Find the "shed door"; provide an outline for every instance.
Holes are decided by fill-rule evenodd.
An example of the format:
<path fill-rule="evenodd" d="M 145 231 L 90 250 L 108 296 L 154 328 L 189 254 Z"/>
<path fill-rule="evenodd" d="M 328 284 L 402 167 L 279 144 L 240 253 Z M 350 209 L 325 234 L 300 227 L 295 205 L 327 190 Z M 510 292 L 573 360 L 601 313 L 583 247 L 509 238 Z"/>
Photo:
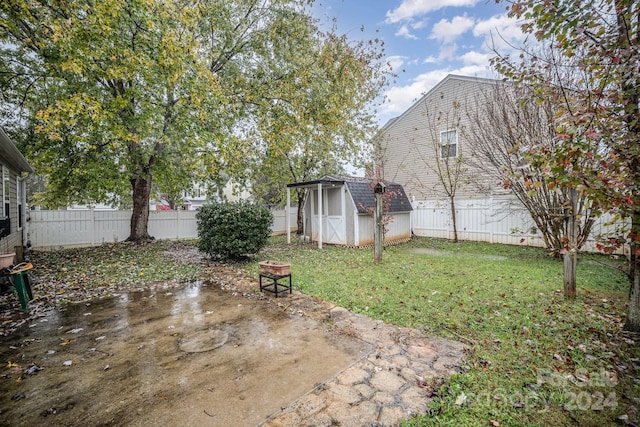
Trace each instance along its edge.
<path fill-rule="evenodd" d="M 323 188 L 322 227 L 322 242 L 332 244 L 346 244 L 345 220 L 343 212 L 344 201 L 343 192 L 341 187 L 331 187 L 329 188 Z M 310 201 L 312 205 L 311 226 L 311 239 L 317 242 L 319 226 L 318 221 L 317 192 L 313 190 Z"/>
<path fill-rule="evenodd" d="M 334 244 L 346 244 L 345 233 L 345 222 L 343 205 L 344 201 L 342 187 L 338 187 L 336 188 L 328 188 L 324 190 L 323 199 L 325 206 L 323 212 L 327 214 L 323 216 L 323 242 Z"/>

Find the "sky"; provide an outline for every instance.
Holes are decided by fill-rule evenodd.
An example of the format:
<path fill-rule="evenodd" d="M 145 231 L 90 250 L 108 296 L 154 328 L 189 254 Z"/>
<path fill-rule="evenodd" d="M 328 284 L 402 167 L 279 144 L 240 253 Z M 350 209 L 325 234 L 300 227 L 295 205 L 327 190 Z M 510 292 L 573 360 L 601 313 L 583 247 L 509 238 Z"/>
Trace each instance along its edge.
<path fill-rule="evenodd" d="M 398 77 L 385 91 L 387 101 L 376 107 L 378 124 L 382 127 L 389 119 L 399 116 L 419 98 L 449 74 L 479 77 L 498 77 L 490 67 L 490 58 L 494 55 L 493 48 L 505 55 L 522 43 L 523 36 L 516 21 L 507 17 L 505 3 L 496 4 L 494 0 L 316 0 L 314 15 L 324 21 L 335 19 L 340 33 L 345 33 L 352 39 L 372 39 L 378 37 L 384 41 L 386 59 L 392 66 Z"/>

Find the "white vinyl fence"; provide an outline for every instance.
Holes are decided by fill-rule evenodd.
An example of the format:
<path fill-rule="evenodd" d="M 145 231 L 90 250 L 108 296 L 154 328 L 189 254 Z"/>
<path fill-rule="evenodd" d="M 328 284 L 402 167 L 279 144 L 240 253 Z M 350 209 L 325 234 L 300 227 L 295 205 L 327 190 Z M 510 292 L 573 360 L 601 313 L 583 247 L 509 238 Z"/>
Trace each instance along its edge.
<path fill-rule="evenodd" d="M 49 250 L 67 247 L 85 247 L 122 241 L 129 237 L 131 210 L 116 211 L 110 210 L 62 210 L 54 211 L 40 210 L 38 211 L 29 211 L 28 237 L 33 248 L 39 250 Z M 195 216 L 197 211 L 174 210 L 176 211 L 151 211 L 148 224 L 149 234 L 157 239 L 192 239 L 197 238 L 197 224 Z M 273 210 L 274 222 L 272 228 L 272 234 L 282 234 L 286 232 L 285 210 Z M 292 226 L 296 225 L 296 210 L 292 210 L 291 219 Z"/>
<path fill-rule="evenodd" d="M 458 237 L 461 240 L 544 247 L 544 242 L 531 217 L 526 209 L 515 199 L 468 199 L 464 200 L 456 200 L 456 218 Z M 415 235 L 450 239 L 454 238 L 452 216 L 448 201 L 421 201 L 413 203 L 412 226 Z M 606 224 L 611 218 L 607 216 L 603 216 L 594 223 L 589 241 L 581 250 L 588 251 L 597 251 L 595 246 L 596 236 L 613 232 L 614 227 Z"/>
<path fill-rule="evenodd" d="M 59 249 L 65 247 L 84 247 L 116 242 L 125 240 L 129 236 L 131 211 L 89 210 L 63 210 L 59 211 L 29 211 L 28 236 L 34 249 L 43 250 Z M 541 236 L 527 211 L 514 199 L 470 199 L 456 201 L 456 215 L 459 240 L 480 241 L 495 243 L 535 246 L 545 246 Z M 418 236 L 424 236 L 453 239 L 453 229 L 450 209 L 447 201 L 422 201 L 413 203 L 414 210 L 411 217 L 413 233 Z M 151 211 L 149 221 L 149 233 L 157 239 L 190 239 L 197 238 L 196 211 L 179 211 Z M 601 218 L 593 227 L 590 240 L 583 250 L 595 251 L 595 236 L 606 233 L 614 228 L 606 225 L 608 218 Z M 274 220 L 272 234 L 286 234 L 285 210 L 273 210 Z M 292 209 L 290 222 L 293 232 L 296 228 L 297 209 Z"/>

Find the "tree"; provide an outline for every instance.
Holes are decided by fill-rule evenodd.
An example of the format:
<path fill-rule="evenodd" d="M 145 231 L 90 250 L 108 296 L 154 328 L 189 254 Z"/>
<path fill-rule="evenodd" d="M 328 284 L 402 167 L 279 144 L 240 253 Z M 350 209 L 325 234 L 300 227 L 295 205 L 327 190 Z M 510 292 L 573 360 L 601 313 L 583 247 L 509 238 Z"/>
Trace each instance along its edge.
<path fill-rule="evenodd" d="M 129 240 L 147 239 L 148 202 L 155 183 L 161 192 L 173 192 L 222 174 L 242 181 L 251 169 L 250 156 L 255 151 L 260 121 L 281 103 L 290 103 L 312 90 L 309 79 L 299 77 L 312 72 L 304 67 L 330 69 L 337 64 L 298 61 L 299 54 L 317 48 L 313 35 L 319 32 L 306 8 L 311 2 L 304 0 L 195 1 L 187 0 L 117 0 L 113 2 L 14 0 L 0 4 L 0 85 L 8 111 L 20 111 L 20 115 L 2 115 L 36 169 L 47 176 L 48 191 L 40 199 L 49 206 L 132 198 L 133 207 Z M 296 134 L 300 132 L 295 122 L 289 122 Z M 308 120 L 298 125 L 305 129 Z"/>
<path fill-rule="evenodd" d="M 495 64 L 499 72 L 518 82 L 534 87 L 538 99 L 549 99 L 561 108 L 553 119 L 556 140 L 561 141 L 553 157 L 547 156 L 543 164 L 551 181 L 586 194 L 597 208 L 613 212 L 621 218 L 631 218 L 631 230 L 612 239 L 616 242 L 626 241 L 630 247 L 630 303 L 625 329 L 640 332 L 640 183 L 640 68 L 640 52 L 637 48 L 640 35 L 640 2 L 630 0 L 540 1 L 529 0 L 525 1 L 508 1 L 510 16 L 523 20 L 522 28 L 526 33 L 534 35 L 538 44 L 553 55 L 544 55 L 544 60 L 531 49 L 524 48 L 519 60 L 515 61 L 507 57 L 497 57 Z M 585 158 L 593 159 L 592 167 L 583 167 L 578 161 Z M 542 153 L 547 149 L 548 143 L 543 143 L 531 148 Z"/>
<path fill-rule="evenodd" d="M 264 114 L 258 117 L 257 127 L 261 144 L 251 178 L 252 190 L 260 199 L 278 204 L 284 203 L 283 183 L 309 181 L 327 174 L 343 174 L 345 163 L 359 164 L 364 156 L 363 142 L 370 138 L 375 127 L 373 115 L 368 106 L 380 93 L 391 75 L 389 66 L 381 61 L 383 50 L 379 40 L 353 42 L 332 32 L 316 33 L 308 43 L 312 48 L 296 51 L 295 58 L 299 72 L 295 81 L 288 82 L 291 86 L 283 91 L 294 94 L 286 99 L 274 100 L 272 108 L 263 110 Z M 295 191 L 295 198 L 298 209 L 298 233 L 302 232 L 303 226 L 302 209 L 306 193 L 303 188 Z M 296 91 L 297 86 L 304 86 L 306 91 Z"/>
<path fill-rule="evenodd" d="M 409 130 L 412 134 L 412 143 L 418 148 L 407 153 L 407 160 L 411 162 L 411 166 L 401 165 L 405 172 L 409 175 L 407 179 L 416 183 L 415 187 L 422 191 L 432 192 L 439 197 L 446 198 L 451 214 L 453 233 L 453 241 L 458 242 L 456 210 L 455 202 L 459 191 L 475 182 L 477 177 L 468 167 L 468 156 L 460 147 L 459 138 L 464 131 L 464 123 L 462 123 L 463 101 L 459 93 L 437 96 L 437 101 L 433 101 L 426 97 L 419 105 L 422 125 Z M 382 152 L 387 144 L 385 140 L 386 136 L 383 129 L 376 141 L 377 159 L 384 159 Z M 426 178 L 433 181 L 433 185 L 426 185 L 422 180 L 424 176 L 423 170 L 427 172 Z M 384 165 L 379 161 L 378 168 L 384 172 Z M 395 177 L 384 177 L 393 181 Z"/>
<path fill-rule="evenodd" d="M 556 256 L 565 258 L 567 263 L 565 274 L 565 296 L 575 298 L 575 270 L 576 252 L 586 243 L 595 219 L 591 203 L 585 193 L 577 193 L 574 188 L 557 186 L 555 181 L 547 181 L 547 173 L 544 169 L 545 157 L 553 157 L 561 141 L 557 140 L 553 125 L 556 109 L 549 99 L 537 101 L 529 85 L 516 86 L 499 82 L 483 91 L 469 107 L 467 112 L 472 130 L 465 133 L 475 154 L 474 165 L 511 192 L 527 210 L 541 234 L 546 247 Z M 590 158 L 579 159 L 581 167 L 594 167 Z M 531 148 L 544 143 L 548 149 L 541 154 Z"/>

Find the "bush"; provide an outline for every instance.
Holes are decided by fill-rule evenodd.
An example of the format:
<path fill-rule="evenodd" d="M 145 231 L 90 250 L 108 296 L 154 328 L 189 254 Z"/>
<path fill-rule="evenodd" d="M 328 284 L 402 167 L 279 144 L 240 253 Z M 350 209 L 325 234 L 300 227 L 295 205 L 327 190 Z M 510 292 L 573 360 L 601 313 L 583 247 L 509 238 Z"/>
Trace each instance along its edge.
<path fill-rule="evenodd" d="M 270 210 L 262 206 L 246 202 L 226 203 L 213 203 L 201 207 L 196 215 L 199 241 L 198 246 L 199 250 L 213 257 L 219 257 L 223 259 L 236 258 L 257 253 L 267 244 L 273 220 L 273 216 Z"/>

